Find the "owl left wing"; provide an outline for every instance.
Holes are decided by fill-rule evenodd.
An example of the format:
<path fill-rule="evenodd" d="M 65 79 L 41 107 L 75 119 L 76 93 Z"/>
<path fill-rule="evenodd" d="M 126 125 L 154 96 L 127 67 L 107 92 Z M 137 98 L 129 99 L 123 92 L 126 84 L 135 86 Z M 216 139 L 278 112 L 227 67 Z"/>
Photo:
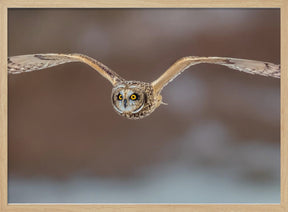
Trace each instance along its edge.
<path fill-rule="evenodd" d="M 17 74 L 32 71 L 39 70 L 55 66 L 62 64 L 73 62 L 81 62 L 86 64 L 90 66 L 108 80 L 114 85 L 124 80 L 123 78 L 103 64 L 96 60 L 85 55 L 79 54 L 30 54 L 32 55 L 27 55 L 13 56 L 8 58 L 8 74 Z"/>
<path fill-rule="evenodd" d="M 189 67 L 196 64 L 205 63 L 216 64 L 225 66 L 235 70 L 242 71 L 247 73 L 273 77 L 280 78 L 280 65 L 273 64 L 273 63 L 258 61 L 244 59 L 240 59 L 223 57 L 195 57 L 191 56 L 189 57 L 185 57 L 177 61 L 156 80 L 151 83 L 156 93 L 160 93 L 163 88 L 176 77 Z"/>

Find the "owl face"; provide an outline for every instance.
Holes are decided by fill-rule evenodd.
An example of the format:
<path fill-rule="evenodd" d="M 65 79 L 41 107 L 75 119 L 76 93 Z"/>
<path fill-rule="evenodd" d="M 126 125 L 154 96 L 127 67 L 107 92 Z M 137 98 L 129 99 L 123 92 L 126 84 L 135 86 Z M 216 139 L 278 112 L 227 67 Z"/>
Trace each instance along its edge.
<path fill-rule="evenodd" d="M 153 89 L 149 83 L 145 83 L 136 81 L 127 81 L 115 86 L 112 91 L 112 104 L 115 110 L 122 116 L 132 119 L 138 119 L 146 116 L 151 110 L 154 102 L 152 96 Z"/>
<path fill-rule="evenodd" d="M 145 102 L 145 93 L 135 85 L 123 84 L 114 88 L 112 94 L 112 102 L 115 110 L 120 113 L 130 113 L 134 114 L 137 113 L 143 109 Z"/>

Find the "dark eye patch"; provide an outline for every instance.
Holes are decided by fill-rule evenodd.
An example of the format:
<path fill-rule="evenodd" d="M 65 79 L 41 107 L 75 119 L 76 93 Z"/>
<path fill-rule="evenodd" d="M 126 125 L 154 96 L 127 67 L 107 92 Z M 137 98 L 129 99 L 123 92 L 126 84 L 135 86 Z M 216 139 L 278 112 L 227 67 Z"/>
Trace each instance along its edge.
<path fill-rule="evenodd" d="M 118 101 L 119 100 L 122 100 L 123 98 L 122 94 L 119 93 L 117 96 Z"/>
<path fill-rule="evenodd" d="M 139 99 L 139 95 L 135 93 L 133 93 L 130 97 L 130 99 L 134 101 Z"/>

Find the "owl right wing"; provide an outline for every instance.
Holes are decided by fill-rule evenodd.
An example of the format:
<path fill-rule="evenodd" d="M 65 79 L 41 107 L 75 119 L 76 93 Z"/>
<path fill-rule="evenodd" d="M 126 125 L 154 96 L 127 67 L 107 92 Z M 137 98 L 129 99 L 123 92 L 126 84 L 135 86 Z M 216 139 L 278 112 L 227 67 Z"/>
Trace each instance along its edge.
<path fill-rule="evenodd" d="M 98 61 L 85 55 L 79 54 L 32 54 L 30 55 L 25 55 L 13 56 L 8 58 L 8 74 L 17 74 L 32 71 L 39 70 L 55 66 L 66 63 L 75 62 L 80 62 L 84 63 L 88 65 L 94 69 L 104 77 L 112 83 L 112 85 L 116 85 L 118 83 L 123 81 L 124 79 L 118 75 L 118 74 L 111 70 L 106 66 Z"/>
<path fill-rule="evenodd" d="M 205 57 L 189 56 L 180 59 L 167 69 L 159 78 L 152 82 L 152 85 L 156 93 L 160 93 L 163 88 L 170 82 L 185 70 L 194 65 L 204 63 L 215 64 L 225 66 L 231 69 L 242 71 L 247 73 L 273 77 L 280 78 L 280 66 L 272 63 L 252 60 L 232 58 L 222 57 Z"/>

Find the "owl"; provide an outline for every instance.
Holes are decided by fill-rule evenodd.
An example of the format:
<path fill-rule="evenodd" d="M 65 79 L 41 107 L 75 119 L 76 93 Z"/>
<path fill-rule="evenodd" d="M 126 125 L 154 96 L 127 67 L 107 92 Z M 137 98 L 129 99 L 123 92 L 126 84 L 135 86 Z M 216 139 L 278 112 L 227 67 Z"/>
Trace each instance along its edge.
<path fill-rule="evenodd" d="M 113 107 L 118 114 L 129 119 L 140 119 L 149 115 L 163 103 L 161 93 L 162 89 L 176 77 L 191 66 L 202 63 L 216 64 L 228 67 L 228 68 L 252 74 L 256 74 L 271 77 L 280 78 L 280 66 L 272 63 L 244 59 L 240 59 L 224 57 L 200 57 L 192 56 L 184 57 L 178 60 L 171 66 L 156 80 L 150 83 L 138 81 L 127 81 L 116 73 L 100 62 L 85 55 L 79 54 L 52 54 L 37 54 L 14 56 L 8 58 L 8 74 L 15 74 L 44 69 L 66 63 L 75 62 L 80 62 L 85 63 L 94 69 L 111 83 L 113 87 L 112 89 L 111 100 Z"/>

